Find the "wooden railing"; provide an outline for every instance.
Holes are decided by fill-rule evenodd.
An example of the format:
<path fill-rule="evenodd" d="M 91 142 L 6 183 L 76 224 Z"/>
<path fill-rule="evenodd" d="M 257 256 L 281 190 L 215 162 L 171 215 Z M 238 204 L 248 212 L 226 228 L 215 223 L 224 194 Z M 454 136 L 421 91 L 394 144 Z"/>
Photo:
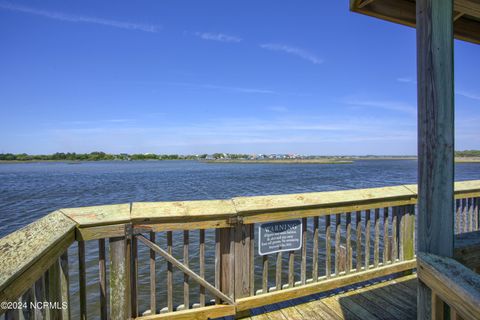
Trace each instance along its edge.
<path fill-rule="evenodd" d="M 194 316 L 202 318 L 236 315 L 256 307 L 349 285 L 392 274 L 410 272 L 416 267 L 415 250 L 415 223 L 416 185 L 288 195 L 233 198 L 229 200 L 140 203 L 66 209 L 57 211 L 0 240 L 0 301 L 9 303 L 2 310 L 7 319 L 16 317 L 21 312 L 29 319 L 36 313 L 46 318 L 155 319 Z M 258 223 L 302 219 L 302 245 L 299 250 L 260 256 L 258 252 Z M 458 232 L 478 230 L 478 199 L 480 195 L 480 181 L 456 182 L 457 218 L 460 222 Z M 36 308 L 19 302 L 58 302 Z M 76 263 L 67 263 L 77 258 Z"/>
<path fill-rule="evenodd" d="M 448 315 L 452 319 L 480 319 L 480 276 L 455 260 L 448 258 L 420 252 L 417 257 L 418 263 L 417 271 L 419 280 L 431 289 L 432 306 L 431 319 L 448 319 Z"/>

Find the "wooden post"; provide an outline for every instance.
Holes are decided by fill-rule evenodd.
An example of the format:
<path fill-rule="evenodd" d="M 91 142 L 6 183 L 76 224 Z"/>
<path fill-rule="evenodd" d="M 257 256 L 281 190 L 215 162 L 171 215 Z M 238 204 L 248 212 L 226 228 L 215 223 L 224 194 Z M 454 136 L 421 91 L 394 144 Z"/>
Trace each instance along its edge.
<path fill-rule="evenodd" d="M 121 320 L 130 318 L 130 258 L 130 252 L 127 247 L 127 241 L 125 237 L 109 238 L 110 251 L 110 319 L 115 320 Z"/>
<path fill-rule="evenodd" d="M 418 251 L 432 253 L 442 256 L 453 257 L 454 189 L 454 115 L 453 18 L 453 0 L 417 0 L 416 5 L 418 101 L 418 236 Z M 418 291 L 418 319 L 424 319 L 431 318 L 431 292 L 423 283 L 419 282 Z"/>
<path fill-rule="evenodd" d="M 235 298 L 246 297 L 250 295 L 250 270 L 251 272 L 250 264 L 254 262 L 251 260 L 251 244 L 250 246 L 251 233 L 255 231 L 253 229 L 254 225 L 252 224 L 237 224 L 235 227 Z"/>
<path fill-rule="evenodd" d="M 216 265 L 218 262 L 218 266 L 216 272 L 219 272 L 219 276 L 218 280 L 220 289 L 221 292 L 234 299 L 235 289 L 235 270 L 234 253 L 235 227 L 230 228 L 223 228 L 217 229 L 216 240 L 218 247 L 216 259 Z"/>

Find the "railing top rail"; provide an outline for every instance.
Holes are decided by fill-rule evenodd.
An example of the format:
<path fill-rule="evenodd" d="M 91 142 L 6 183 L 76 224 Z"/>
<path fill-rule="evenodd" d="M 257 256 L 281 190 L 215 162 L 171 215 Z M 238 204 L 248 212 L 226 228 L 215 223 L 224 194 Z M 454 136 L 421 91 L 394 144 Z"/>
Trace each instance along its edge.
<path fill-rule="evenodd" d="M 61 252 L 56 248 L 61 248 L 68 247 L 74 240 L 74 230 L 77 224 L 59 211 L 55 211 L 15 232 L 8 235 L 0 239 L 0 301 L 4 301 L 9 296 L 15 296 L 17 290 L 26 289 L 30 283 L 36 280 L 35 275 L 41 275 L 55 260 Z M 22 283 L 18 283 L 17 286 L 11 286 L 12 280 L 22 278 Z"/>
<path fill-rule="evenodd" d="M 318 209 L 336 208 L 340 210 L 360 210 L 371 203 L 381 206 L 408 204 L 416 204 L 417 194 L 417 185 L 401 185 L 387 187 L 293 194 L 244 197 L 236 197 L 231 199 L 219 200 L 186 201 L 162 202 L 137 202 L 126 204 L 73 208 L 61 209 L 62 212 L 76 222 L 80 228 L 131 223 L 153 223 L 210 220 L 225 220 L 237 216 L 259 216 L 266 213 L 276 213 L 283 212 L 288 213 Z M 465 196 L 480 196 L 480 180 L 455 182 L 455 193 L 457 198 Z M 249 223 L 256 222 L 254 218 L 250 218 Z M 278 214 L 278 219 L 284 219 Z"/>
<path fill-rule="evenodd" d="M 361 189 L 307 193 L 265 196 L 243 197 L 233 198 L 238 213 L 265 212 L 269 212 L 289 210 L 297 210 L 338 206 L 357 203 L 394 200 L 409 199 L 415 198 L 416 194 L 406 187 L 402 185 L 401 186 Z"/>

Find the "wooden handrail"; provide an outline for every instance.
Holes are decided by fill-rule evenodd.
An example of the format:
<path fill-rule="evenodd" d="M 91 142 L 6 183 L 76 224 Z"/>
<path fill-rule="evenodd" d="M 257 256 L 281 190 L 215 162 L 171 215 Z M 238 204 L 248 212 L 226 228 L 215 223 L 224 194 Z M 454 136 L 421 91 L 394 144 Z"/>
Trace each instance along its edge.
<path fill-rule="evenodd" d="M 419 252 L 417 255 L 417 270 L 418 278 L 427 286 L 431 289 L 433 294 L 439 297 L 465 319 L 480 319 L 480 276 L 458 262 L 452 259 L 427 253 Z"/>
<path fill-rule="evenodd" d="M 57 210 L 15 232 L 8 235 L 0 240 L 0 301 L 14 301 L 30 287 L 36 282 L 49 267 L 57 261 L 57 260 L 74 241 L 74 232 L 76 223 Z"/>
<path fill-rule="evenodd" d="M 263 304 L 264 299 L 285 299 L 291 294 L 306 294 L 325 289 L 327 284 L 341 284 L 347 281 L 357 281 L 362 274 L 367 278 L 400 270 L 410 270 L 415 267 L 413 232 L 415 223 L 414 206 L 417 200 L 417 188 L 415 184 L 390 187 L 284 195 L 248 197 L 240 197 L 224 200 L 137 203 L 64 209 L 56 211 L 0 240 L 0 301 L 14 301 L 28 290 L 46 274 L 61 278 L 61 272 L 56 263 L 68 261 L 65 252 L 76 239 L 79 245 L 80 301 L 82 316 L 87 314 L 85 262 L 85 240 L 99 239 L 99 255 L 101 282 L 104 298 L 102 305 L 102 319 L 106 319 L 106 288 L 105 239 L 109 239 L 110 263 L 108 269 L 122 271 L 114 291 L 110 280 L 111 293 L 132 289 L 132 301 L 136 301 L 135 284 L 137 265 L 135 234 L 155 233 L 167 231 L 167 252 L 151 246 L 150 273 L 155 273 L 155 253 L 162 255 L 171 265 L 172 231 L 181 229 L 184 233 L 184 260 L 188 261 L 188 230 L 201 230 L 199 246 L 201 254 L 200 279 L 205 271 L 205 229 L 216 229 L 215 266 L 215 287 L 203 282 L 203 286 L 216 294 L 223 293 L 222 301 L 241 303 L 237 310 Z M 262 290 L 254 290 L 255 275 L 253 271 L 255 254 L 254 224 L 259 222 L 284 220 L 301 217 L 306 227 L 307 220 L 313 223 L 315 238 L 313 244 L 314 250 L 319 251 L 318 238 L 321 232 L 327 241 L 325 278 L 316 272 L 306 275 L 306 245 L 299 253 L 302 259 L 300 282 L 296 283 L 294 273 L 294 251 L 288 252 L 288 284 L 282 280 L 281 254 L 275 257 L 277 261 L 274 290 L 269 287 L 268 280 L 262 282 Z M 476 202 L 480 196 L 480 180 L 455 183 L 455 198 L 462 199 L 458 213 L 470 219 L 478 209 Z M 362 242 L 364 236 L 365 248 L 370 248 L 369 242 L 373 240 L 373 251 L 362 252 L 362 246 L 357 246 L 356 266 L 352 264 L 352 233 L 355 220 L 356 241 Z M 123 299 L 125 307 L 118 319 L 130 312 L 127 307 L 131 298 L 127 295 Z M 206 312 L 215 312 L 205 305 L 205 293 L 200 293 L 200 306 L 205 308 Z M 341 239 L 342 219 L 346 222 L 346 243 Z M 382 258 L 379 251 L 380 234 L 383 230 L 384 249 Z M 268 257 L 263 256 L 263 275 L 268 274 Z M 168 311 L 173 311 L 172 294 L 168 294 Z M 167 270 L 167 284 L 172 285 L 172 273 Z M 184 296 L 184 309 L 189 309 L 188 296 Z M 185 281 L 184 295 L 188 292 L 188 276 Z M 198 275 L 185 269 L 191 279 Z M 305 242 L 306 228 L 302 228 L 302 236 Z M 330 270 L 330 262 L 335 262 L 335 268 Z M 313 261 L 318 272 L 318 261 Z M 470 229 L 475 220 L 469 220 Z M 319 218 L 323 228 L 319 230 Z M 372 218 L 373 229 L 369 230 Z M 331 231 L 336 235 L 330 239 Z M 229 308 L 221 310 L 232 312 Z M 133 276 L 129 279 L 130 269 Z M 460 232 L 468 231 L 464 227 Z M 132 308 L 132 314 L 138 312 Z M 335 261 L 329 259 L 334 255 Z M 155 308 L 155 300 L 151 305 Z"/>
<path fill-rule="evenodd" d="M 184 230 L 206 228 L 218 228 L 227 227 L 236 219 L 241 219 L 245 223 L 255 223 L 259 222 L 318 216 L 369 209 L 415 204 L 417 200 L 417 185 L 402 185 L 389 187 L 346 190 L 295 194 L 243 197 L 237 197 L 226 200 L 183 201 L 167 202 L 136 202 L 129 204 L 99 206 L 61 209 L 60 211 L 76 222 L 78 227 L 77 238 L 81 240 L 96 239 L 122 235 L 125 223 L 131 223 L 138 225 L 150 225 L 151 231 L 176 230 Z M 455 182 L 455 195 L 456 199 L 468 197 L 480 197 L 480 180 Z"/>

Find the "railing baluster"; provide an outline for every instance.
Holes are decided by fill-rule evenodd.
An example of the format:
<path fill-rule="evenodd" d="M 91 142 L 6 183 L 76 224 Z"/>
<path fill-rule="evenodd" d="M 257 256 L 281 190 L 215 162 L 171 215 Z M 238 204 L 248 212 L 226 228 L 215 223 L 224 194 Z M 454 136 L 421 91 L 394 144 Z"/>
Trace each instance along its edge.
<path fill-rule="evenodd" d="M 399 258 L 400 262 L 405 260 L 404 244 L 405 236 L 405 231 L 406 207 L 404 206 L 400 206 L 397 211 L 398 213 L 399 218 L 398 219 L 399 227 L 397 231 L 398 232 Z"/>
<path fill-rule="evenodd" d="M 66 308 L 62 308 L 61 312 L 63 320 L 67 320 L 70 319 L 70 303 L 69 280 L 69 273 L 68 252 L 68 248 L 59 258 L 58 262 L 59 264 L 60 299 L 61 305 L 66 304 Z"/>
<path fill-rule="evenodd" d="M 34 286 L 34 299 L 35 303 L 41 303 L 45 301 L 45 278 L 43 274 L 35 283 Z M 34 313 L 34 319 L 37 319 L 41 320 L 46 319 L 46 310 L 43 308 L 35 308 Z"/>
<path fill-rule="evenodd" d="M 100 316 L 101 320 L 106 320 L 108 316 L 107 313 L 107 290 L 106 267 L 106 263 L 105 259 L 106 255 L 105 246 L 105 239 L 98 239 L 99 271 L 99 283 L 100 305 Z"/>
<path fill-rule="evenodd" d="M 184 242 L 183 249 L 183 264 L 187 267 L 189 267 L 189 232 L 188 230 L 184 230 L 183 237 Z M 184 309 L 189 309 L 190 304 L 189 301 L 189 277 L 188 275 L 184 273 Z"/>
<path fill-rule="evenodd" d="M 398 257 L 398 208 L 396 206 L 392 208 L 392 259 L 392 263 L 395 263 Z"/>
<path fill-rule="evenodd" d="M 368 210 L 365 210 L 365 270 L 368 270 L 370 267 L 370 239 L 371 219 L 371 213 L 370 209 L 366 209 Z"/>
<path fill-rule="evenodd" d="M 473 231 L 475 230 L 474 225 L 473 205 L 473 198 L 468 198 L 467 201 L 468 214 L 469 226 L 469 230 L 467 231 Z"/>
<path fill-rule="evenodd" d="M 23 315 L 23 319 L 29 320 L 32 319 L 36 319 L 35 316 L 35 308 L 31 307 L 31 303 L 35 301 L 35 296 L 34 287 L 32 286 L 22 295 L 21 300 L 25 305 L 23 305 L 19 313 L 21 318 Z M 70 319 L 69 312 L 69 305 L 67 309 L 62 309 L 62 313 L 63 319 L 67 320 Z M 63 300 L 63 295 L 62 298 Z"/>
<path fill-rule="evenodd" d="M 205 278 L 205 231 L 204 229 L 200 229 L 199 234 L 199 259 L 200 271 L 199 273 L 200 277 Z M 205 305 L 205 288 L 201 285 L 199 291 L 200 296 L 199 297 L 200 307 L 204 307 Z"/>
<path fill-rule="evenodd" d="M 374 245 L 374 267 L 377 268 L 379 264 L 379 252 L 380 232 L 380 224 L 379 213 L 380 209 L 376 208 L 374 214 L 374 228 L 375 232 Z"/>
<path fill-rule="evenodd" d="M 262 282 L 262 293 L 264 294 L 268 292 L 268 255 L 263 255 L 262 258 L 263 265 Z"/>
<path fill-rule="evenodd" d="M 295 252 L 293 251 L 289 251 L 289 263 L 288 276 L 289 288 L 293 288 L 294 287 L 295 279 L 294 268 Z"/>
<path fill-rule="evenodd" d="M 253 296 L 255 293 L 255 225 L 252 224 L 251 228 L 250 239 L 250 296 Z"/>
<path fill-rule="evenodd" d="M 459 199 L 458 198 L 455 202 L 456 209 L 455 222 L 455 232 L 456 234 L 461 233 L 461 200 Z"/>
<path fill-rule="evenodd" d="M 346 266 L 345 270 L 346 274 L 350 273 L 352 269 L 352 256 L 351 235 L 351 212 L 347 212 L 349 213 L 346 213 Z"/>
<path fill-rule="evenodd" d="M 276 290 L 281 290 L 282 288 L 282 252 L 278 252 L 277 254 L 276 267 L 276 277 L 275 275 Z"/>
<path fill-rule="evenodd" d="M 312 264 L 312 276 L 313 282 L 317 282 L 318 280 L 318 257 L 319 251 L 318 253 L 319 247 L 318 249 L 319 233 L 319 218 L 320 217 L 316 216 L 313 219 L 313 243 Z"/>
<path fill-rule="evenodd" d="M 463 233 L 468 232 L 468 214 L 467 199 L 463 198 L 462 201 L 462 220 L 463 230 L 462 228 Z"/>
<path fill-rule="evenodd" d="M 130 299 L 131 297 L 131 311 L 132 317 L 138 317 L 138 294 L 137 290 L 138 286 L 138 246 L 137 239 L 134 235 L 130 240 L 131 246 L 131 272 L 130 274 L 131 278 L 130 283 L 131 289 Z"/>
<path fill-rule="evenodd" d="M 169 312 L 173 312 L 173 266 L 171 262 L 167 262 L 167 308 Z M 171 231 L 167 231 L 167 253 L 172 254 L 173 232 Z"/>
<path fill-rule="evenodd" d="M 221 290 L 221 258 L 220 229 L 215 229 L 215 272 L 214 276 L 215 278 L 214 283 L 215 281 L 215 287 L 219 290 Z M 215 299 L 215 303 L 218 304 L 220 303 L 220 299 L 216 297 Z"/>
<path fill-rule="evenodd" d="M 362 265 L 362 232 L 361 215 L 361 211 L 357 211 L 356 214 L 356 268 L 357 272 L 361 271 Z"/>
<path fill-rule="evenodd" d="M 480 224 L 479 207 L 478 209 L 480 199 L 478 198 L 474 198 L 474 206 L 473 213 L 475 221 L 475 230 L 479 230 L 480 228 Z"/>
<path fill-rule="evenodd" d="M 385 265 L 389 262 L 390 258 L 389 256 L 390 254 L 390 247 L 389 226 L 389 209 L 390 208 L 387 207 L 383 208 L 383 260 L 383 264 Z"/>
<path fill-rule="evenodd" d="M 335 227 L 335 276 L 339 276 L 341 270 L 340 269 L 341 251 L 340 253 L 341 237 L 341 214 L 336 214 Z"/>
<path fill-rule="evenodd" d="M 325 245 L 326 251 L 325 256 L 326 278 L 330 278 L 331 276 L 331 216 L 326 214 L 325 219 L 325 239 L 326 247 Z"/>
<path fill-rule="evenodd" d="M 154 250 L 150 249 L 150 282 L 150 311 L 152 315 L 157 313 L 156 312 L 156 254 Z M 156 239 L 156 233 L 152 231 L 149 235 L 150 235 L 150 241 L 154 243 L 155 243 Z"/>
<path fill-rule="evenodd" d="M 80 308 L 80 319 L 83 320 L 87 319 L 87 310 L 86 287 L 86 276 L 85 253 L 85 241 L 78 241 L 78 250 L 79 282 L 79 286 Z"/>
<path fill-rule="evenodd" d="M 302 221 L 302 246 L 301 253 L 302 257 L 301 264 L 301 282 L 302 284 L 306 284 L 306 270 L 307 250 L 307 218 L 303 218 Z"/>

